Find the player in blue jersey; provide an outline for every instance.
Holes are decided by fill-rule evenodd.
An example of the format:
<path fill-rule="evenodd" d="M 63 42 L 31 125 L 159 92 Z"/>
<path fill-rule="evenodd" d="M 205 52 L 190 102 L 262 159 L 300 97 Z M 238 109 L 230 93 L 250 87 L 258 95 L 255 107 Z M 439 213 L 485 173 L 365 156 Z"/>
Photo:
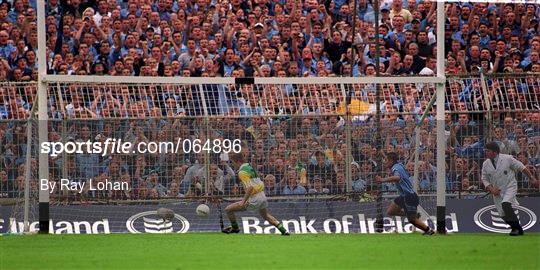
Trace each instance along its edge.
<path fill-rule="evenodd" d="M 377 183 L 389 182 L 396 183 L 396 185 L 400 195 L 390 204 L 387 210 L 387 215 L 392 216 L 406 216 L 411 224 L 423 231 L 425 235 L 433 235 L 434 231 L 419 218 L 419 214 L 417 212 L 417 208 L 419 205 L 419 198 L 414 189 L 410 177 L 405 168 L 399 161 L 398 155 L 394 152 L 387 153 L 383 163 L 385 168 L 391 168 L 391 176 L 384 178 L 377 175 L 375 179 Z"/>

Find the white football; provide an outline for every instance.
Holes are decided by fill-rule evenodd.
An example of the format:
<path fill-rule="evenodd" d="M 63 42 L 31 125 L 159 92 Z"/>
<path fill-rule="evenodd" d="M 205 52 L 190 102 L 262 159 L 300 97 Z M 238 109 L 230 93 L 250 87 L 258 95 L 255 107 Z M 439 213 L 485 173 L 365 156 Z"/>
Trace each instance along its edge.
<path fill-rule="evenodd" d="M 205 204 L 200 204 L 196 209 L 196 211 L 197 215 L 203 217 L 207 216 L 210 212 L 210 208 Z"/>

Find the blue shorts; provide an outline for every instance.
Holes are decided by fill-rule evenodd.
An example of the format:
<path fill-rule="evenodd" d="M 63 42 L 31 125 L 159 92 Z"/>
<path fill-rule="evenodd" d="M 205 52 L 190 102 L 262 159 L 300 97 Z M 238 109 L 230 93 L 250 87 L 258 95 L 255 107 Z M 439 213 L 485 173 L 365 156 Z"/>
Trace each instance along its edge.
<path fill-rule="evenodd" d="M 417 207 L 419 204 L 419 198 L 417 194 L 416 193 L 412 193 L 412 194 L 401 195 L 398 197 L 394 199 L 394 204 L 395 203 L 403 209 L 407 215 L 416 214 L 417 212 Z"/>

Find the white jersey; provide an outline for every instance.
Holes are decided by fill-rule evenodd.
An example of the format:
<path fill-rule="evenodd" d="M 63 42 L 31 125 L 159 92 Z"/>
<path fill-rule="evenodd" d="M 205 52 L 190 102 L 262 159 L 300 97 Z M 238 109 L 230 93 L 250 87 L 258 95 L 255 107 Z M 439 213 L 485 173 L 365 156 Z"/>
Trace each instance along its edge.
<path fill-rule="evenodd" d="M 501 190 L 500 195 L 496 196 L 493 196 L 494 203 L 500 215 L 504 217 L 504 212 L 502 208 L 502 202 L 510 202 L 515 207 L 519 204 L 516 198 L 517 190 L 517 181 L 515 175 L 518 172 L 522 171 L 525 167 L 520 161 L 516 160 L 513 156 L 505 154 L 499 154 L 493 161 L 489 159 L 485 160 L 482 167 L 482 174 L 481 178 L 483 183 L 486 187 L 490 185 L 494 185 Z"/>
<path fill-rule="evenodd" d="M 517 181 L 515 176 L 517 172 L 521 172 L 525 167 L 520 161 L 516 160 L 513 156 L 505 154 L 499 154 L 494 160 L 495 162 L 489 159 L 485 160 L 482 167 L 482 175 L 481 179 L 485 186 L 493 185 L 503 190 L 511 188 L 517 188 Z"/>

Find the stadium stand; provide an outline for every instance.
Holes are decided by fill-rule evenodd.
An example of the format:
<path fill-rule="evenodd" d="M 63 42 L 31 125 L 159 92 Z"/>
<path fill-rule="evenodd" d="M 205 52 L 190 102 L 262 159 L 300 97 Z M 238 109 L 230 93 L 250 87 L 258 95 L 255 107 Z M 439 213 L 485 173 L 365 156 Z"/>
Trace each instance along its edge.
<path fill-rule="evenodd" d="M 379 42 L 382 75 L 433 75 L 435 64 L 434 4 L 428 1 L 381 1 L 381 27 L 375 30 L 372 1 L 360 0 L 357 9 L 357 36 L 352 36 L 353 1 L 288 1 L 199 1 L 195 4 L 185 0 L 129 1 L 49 0 L 47 4 L 47 69 L 49 74 L 72 75 L 219 77 L 374 76 L 376 46 L 367 42 Z M 455 4 L 447 4 L 446 43 L 447 105 L 448 163 L 447 188 L 449 193 L 467 194 L 482 188 L 479 179 L 484 133 L 492 133 L 505 153 L 511 153 L 540 174 L 540 82 L 536 73 L 540 71 L 539 5 L 529 4 Z M 293 85 L 228 87 L 215 85 L 201 91 L 215 94 L 212 99 L 206 100 L 210 115 L 222 120 L 211 123 L 212 138 L 241 138 L 250 151 L 270 194 L 342 193 L 347 185 L 344 178 L 344 129 L 339 117 L 331 114 L 339 112 L 345 99 L 375 106 L 373 87 L 357 85 L 344 94 L 333 85 L 303 89 Z M 49 117 L 59 122 L 50 129 L 50 140 L 86 141 L 118 137 L 133 141 L 173 141 L 178 136 L 185 138 L 199 136 L 202 103 L 195 88 L 181 85 L 91 85 L 65 85 L 64 94 L 51 93 Z M 36 85 L 28 82 L 36 79 L 37 29 L 34 0 L 2 1 L 0 10 L 0 120 L 0 136 L 0 195 L 11 198 L 23 188 L 25 156 L 25 125 L 36 95 Z M 240 191 L 229 168 L 216 156 L 212 156 L 211 180 L 203 179 L 206 175 L 197 155 L 98 156 L 77 154 L 51 159 L 51 179 L 59 179 L 62 168 L 68 168 L 72 179 L 111 177 L 130 182 L 135 189 L 122 194 L 87 194 L 88 197 L 112 196 L 123 200 L 213 194 L 233 195 Z M 412 169 L 413 128 L 433 91 L 423 85 L 383 85 L 383 148 L 402 153 L 408 169 Z M 353 191 L 370 191 L 377 152 L 372 142 L 365 139 L 374 129 L 373 119 L 358 119 L 353 129 L 354 159 L 350 185 Z M 422 131 L 420 189 L 431 190 L 435 184 L 433 117 L 428 117 Z M 522 174 L 518 178 L 521 191 L 535 189 Z M 481 114 L 492 109 L 494 124 L 487 124 Z M 485 89 L 478 76 L 481 72 L 487 76 Z M 284 118 L 279 115 L 299 115 Z"/>
<path fill-rule="evenodd" d="M 260 1 L 220 0 L 191 2 L 183 0 L 121 1 L 81 1 L 47 0 L 46 16 L 48 68 L 49 74 L 161 76 L 234 76 L 238 77 L 353 76 L 369 75 L 374 72 L 376 41 L 380 43 L 381 72 L 388 75 L 433 74 L 434 46 L 436 39 L 434 32 L 435 5 L 428 1 L 382 1 L 380 29 L 374 29 L 373 1 L 358 0 L 356 22 L 357 36 L 352 36 L 353 1 L 324 1 L 323 5 L 314 1 Z M 540 71 L 538 52 L 540 48 L 538 4 L 516 4 L 456 3 L 447 5 L 446 41 L 447 73 L 476 73 L 480 68 L 486 73 Z M 35 79 L 37 42 L 35 0 L 2 1 L 0 8 L 0 80 L 25 81 Z"/>

